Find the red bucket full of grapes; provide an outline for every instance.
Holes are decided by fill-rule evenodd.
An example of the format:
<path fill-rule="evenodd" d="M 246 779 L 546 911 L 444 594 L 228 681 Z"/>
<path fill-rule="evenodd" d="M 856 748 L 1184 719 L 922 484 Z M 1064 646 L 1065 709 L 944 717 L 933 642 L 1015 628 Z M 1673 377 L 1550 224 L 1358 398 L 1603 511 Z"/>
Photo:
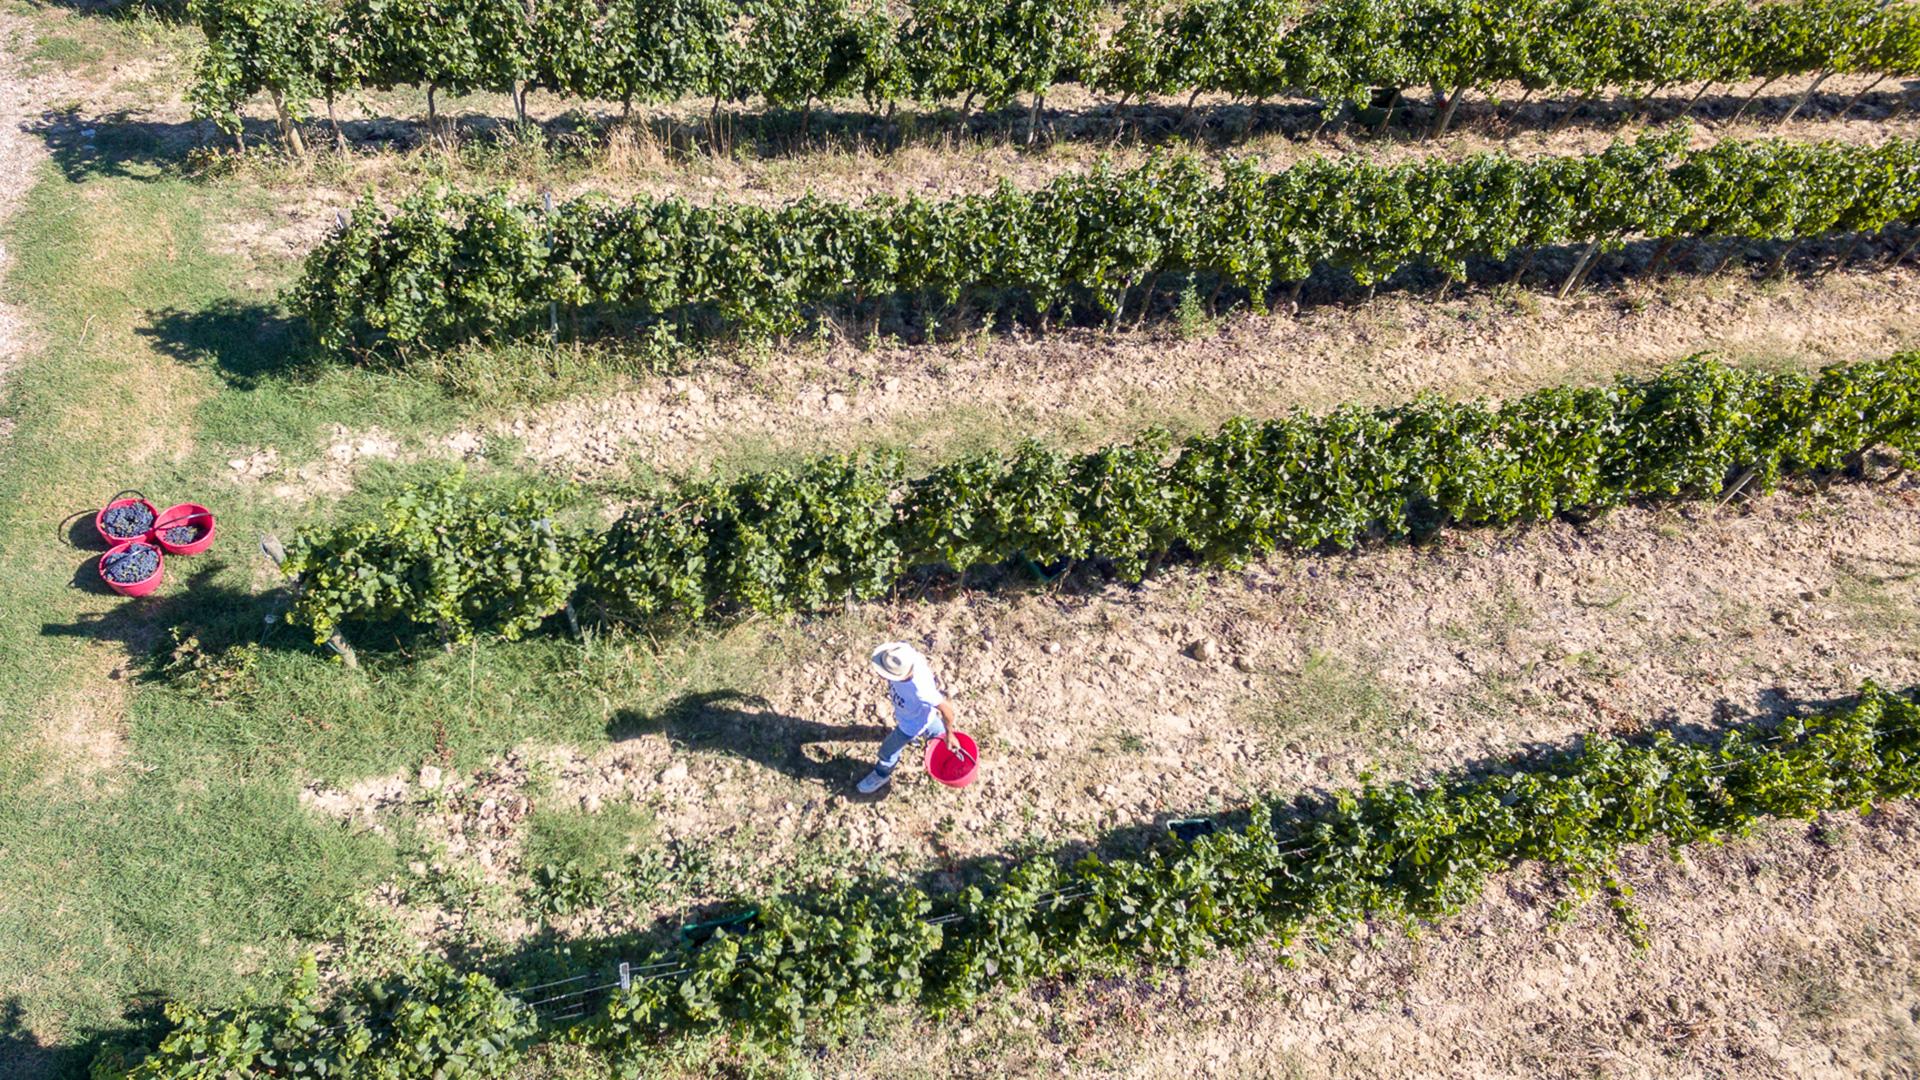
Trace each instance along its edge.
<path fill-rule="evenodd" d="M 153 504 L 136 491 L 122 491 L 111 500 L 96 515 L 96 528 L 103 541 L 110 547 L 129 542 L 149 543 L 158 514 Z"/>
<path fill-rule="evenodd" d="M 215 519 L 211 511 L 204 506 L 192 503 L 183 503 L 168 508 L 159 514 L 153 530 L 153 539 L 168 554 L 186 556 L 196 555 L 207 550 L 213 541 L 215 533 Z"/>
<path fill-rule="evenodd" d="M 98 567 L 101 578 L 113 592 L 131 597 L 145 596 L 158 588 L 163 576 L 164 557 L 160 548 L 145 542 L 133 541 L 118 544 L 100 557 Z"/>

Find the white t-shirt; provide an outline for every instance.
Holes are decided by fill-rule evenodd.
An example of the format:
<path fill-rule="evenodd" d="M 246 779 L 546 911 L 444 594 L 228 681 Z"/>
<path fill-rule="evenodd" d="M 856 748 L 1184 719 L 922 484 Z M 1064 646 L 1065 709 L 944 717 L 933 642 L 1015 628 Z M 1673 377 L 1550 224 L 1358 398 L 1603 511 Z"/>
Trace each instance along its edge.
<path fill-rule="evenodd" d="M 922 735 L 937 714 L 937 707 L 946 700 L 936 683 L 929 665 L 922 661 L 915 665 L 911 674 L 907 679 L 889 682 L 897 730 L 912 739 Z"/>

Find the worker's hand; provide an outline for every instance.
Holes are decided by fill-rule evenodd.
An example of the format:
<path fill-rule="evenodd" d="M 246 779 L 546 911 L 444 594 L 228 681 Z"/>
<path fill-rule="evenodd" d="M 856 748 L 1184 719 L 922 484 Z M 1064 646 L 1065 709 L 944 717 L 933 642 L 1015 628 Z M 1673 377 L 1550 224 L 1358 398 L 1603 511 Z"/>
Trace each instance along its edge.
<path fill-rule="evenodd" d="M 950 729 L 946 731 L 943 737 L 946 747 L 950 753 L 957 757 L 964 757 L 964 750 L 958 742 L 953 731 Z"/>

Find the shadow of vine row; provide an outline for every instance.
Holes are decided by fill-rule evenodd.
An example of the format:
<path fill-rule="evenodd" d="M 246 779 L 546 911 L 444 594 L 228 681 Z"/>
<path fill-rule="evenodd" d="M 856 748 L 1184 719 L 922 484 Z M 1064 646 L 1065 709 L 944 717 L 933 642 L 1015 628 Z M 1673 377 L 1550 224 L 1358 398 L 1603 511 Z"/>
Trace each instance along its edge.
<path fill-rule="evenodd" d="M 1162 103 L 1098 104 L 1076 109 L 1045 109 L 1029 140 L 1029 109 L 1023 105 L 969 112 L 934 106 L 882 115 L 856 108 L 722 110 L 710 117 L 668 112 L 625 118 L 594 103 L 522 125 L 510 118 L 451 108 L 440 119 L 440 145 L 480 153 L 531 142 L 562 161 L 604 153 L 616 138 L 671 159 L 736 158 L 770 161 L 849 152 L 889 155 L 914 147 L 1043 148 L 1056 144 L 1173 146 L 1224 151 L 1257 137 L 1274 136 L 1301 143 L 1353 141 L 1424 144 L 1436 110 L 1430 102 L 1407 100 L 1392 108 L 1348 109 L 1329 119 L 1315 102 L 1203 104 L 1194 108 Z M 1625 96 L 1581 101 L 1468 101 L 1455 116 L 1461 133 L 1500 139 L 1567 129 L 1616 130 L 1686 118 L 1716 126 L 1742 115 L 1759 124 L 1795 117 L 1808 122 L 1850 120 L 1870 124 L 1915 111 L 1920 81 L 1890 82 L 1864 93 L 1816 92 L 1803 103 L 1799 89 L 1749 99 L 1743 94 L 1714 94 L 1697 99 L 1679 92 L 1645 100 Z M 277 142 L 277 128 L 268 120 L 248 117 L 237 135 L 221 132 L 211 121 L 153 121 L 130 109 L 91 114 L 71 109 L 46 113 L 25 128 L 44 141 L 55 163 L 70 180 L 198 174 L 205 148 L 233 145 L 260 147 Z M 308 141 L 319 152 L 356 156 L 429 148 L 437 139 L 422 119 L 382 115 L 342 120 L 335 131 L 316 121 Z"/>

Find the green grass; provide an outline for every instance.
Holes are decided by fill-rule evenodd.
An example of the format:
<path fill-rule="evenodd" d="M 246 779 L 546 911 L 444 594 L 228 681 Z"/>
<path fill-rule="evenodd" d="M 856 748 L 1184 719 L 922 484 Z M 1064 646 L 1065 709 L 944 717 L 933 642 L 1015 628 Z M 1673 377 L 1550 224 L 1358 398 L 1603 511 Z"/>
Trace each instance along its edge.
<path fill-rule="evenodd" d="M 414 368 L 417 374 L 441 384 L 463 398 L 479 401 L 535 404 L 589 392 L 602 393 L 622 388 L 641 378 L 683 368 L 694 356 L 696 351 L 671 342 L 625 345 L 531 342 L 469 347 L 421 358 Z"/>
<path fill-rule="evenodd" d="M 407 771 L 429 761 L 467 769 L 522 741 L 592 746 L 604 743 L 621 713 L 654 711 L 681 694 L 733 688 L 758 682 L 765 655 L 779 648 L 779 635 L 764 623 L 725 630 L 689 633 L 664 649 L 621 634 L 590 634 L 582 643 L 549 633 L 518 642 L 480 641 L 455 645 L 450 652 L 429 644 L 409 654 L 374 652 L 379 642 L 360 641 L 362 667 L 353 671 L 298 640 L 298 631 L 284 627 L 268 638 L 276 647 L 262 649 L 245 699 L 237 704 L 201 694 L 182 680 L 156 680 L 134 699 L 134 741 L 142 760 L 172 770 L 218 770 L 224 775 L 249 777 L 298 776 L 345 782 L 359 777 Z M 244 627 L 261 601 L 236 595 L 229 618 Z"/>
<path fill-rule="evenodd" d="M 1275 705 L 1264 710 L 1266 726 L 1278 735 L 1303 738 L 1310 743 L 1332 736 L 1363 735 L 1388 737 L 1407 709 L 1378 679 L 1358 665 L 1332 653 L 1317 651 L 1310 654 L 1298 671 L 1279 679 L 1274 691 Z"/>
<path fill-rule="evenodd" d="M 131 165 L 112 175 L 43 169 L 6 237 L 16 260 L 5 286 L 43 346 L 10 375 L 0 410 L 15 426 L 0 456 L 0 661 L 8 690 L 0 734 L 0 1078 L 79 1075 L 96 1039 L 129 1023 L 122 1014 L 146 999 L 230 1000 L 261 979 L 276 981 L 304 945 L 336 934 L 368 935 L 361 898 L 393 868 L 394 839 L 353 831 L 300 806 L 299 780 L 393 772 L 433 759 L 468 765 L 524 737 L 604 741 L 609 715 L 682 678 L 732 678 L 726 658 L 758 649 L 759 638 L 714 635 L 662 658 L 624 642 L 545 640 L 521 647 L 478 645 L 400 665 L 370 641 L 368 666 L 349 673 L 286 628 L 269 628 L 275 576 L 253 549 L 257 537 L 330 512 L 328 501 L 290 502 L 233 476 L 225 461 L 269 444 L 295 463 L 318 451 L 334 425 L 389 427 L 404 438 L 461 416 L 461 405 L 431 381 L 342 368 L 311 372 L 298 366 L 297 336 L 221 243 L 227 224 L 262 207 L 254 193 Z M 90 511 L 121 487 L 140 487 L 158 502 L 192 499 L 217 507 L 222 538 L 205 557 L 172 561 L 162 590 L 137 602 L 108 595 L 94 580 Z M 355 500 L 371 499 L 418 469 L 370 469 Z M 189 638 L 181 678 L 155 679 L 153 659 Z"/>
<path fill-rule="evenodd" d="M 202 307 L 235 290 L 230 268 L 204 251 L 214 194 L 160 179 L 124 178 L 75 186 L 48 168 L 33 189 L 8 238 L 17 261 L 6 291 L 27 313 L 46 346 L 10 375 L 3 410 L 16 424 L 0 472 L 0 671 L 7 672 L 8 707 L 0 712 L 0 928 L 1 1075 L 45 1075 L 79 1068 L 93 1034 L 118 1026 L 127 1004 L 157 993 L 206 1000 L 231 998 L 255 972 L 276 971 L 385 870 L 389 846 L 377 838 L 352 834 L 301 809 L 292 783 L 254 783 L 171 760 L 125 703 L 145 649 L 190 605 L 173 584 L 157 599 L 130 603 L 102 593 L 91 578 L 92 546 L 75 548 L 61 522 L 88 513 L 117 488 L 136 485 L 161 498 L 205 495 L 240 537 L 267 513 L 262 503 L 211 478 L 220 448 L 198 422 L 200 405 L 219 388 L 216 375 L 157 350 L 148 312 Z M 250 578 L 243 539 L 183 570 L 236 591 Z M 291 389 L 261 388 L 263 401 Z"/>
<path fill-rule="evenodd" d="M 122 6 L 111 18 L 84 18 L 59 6 L 23 0 L 6 0 L 5 8 L 34 27 L 29 40 L 20 43 L 16 50 L 30 76 L 58 72 L 96 78 L 125 63 L 184 56 L 205 40 L 197 28 L 182 21 L 172 23 L 131 5 Z M 169 80 L 177 77 L 172 70 L 165 71 Z M 162 63 L 162 68 L 171 69 L 173 63 Z"/>
<path fill-rule="evenodd" d="M 1412 766 L 1417 754 L 1406 730 L 1420 712 L 1376 675 L 1367 656 L 1315 648 L 1295 670 L 1263 678 L 1263 687 L 1246 712 L 1248 725 L 1271 742 L 1314 755 L 1328 749 L 1343 750 L 1357 743 L 1366 745 L 1369 767 L 1392 773 Z"/>
<path fill-rule="evenodd" d="M 103 57 L 103 52 L 96 44 L 62 35 L 50 35 L 40 39 L 27 55 L 31 71 L 70 70 L 95 63 Z"/>
<path fill-rule="evenodd" d="M 576 866 L 587 873 L 599 874 L 613 869 L 631 849 L 648 842 L 653 830 L 653 816 L 630 804 L 616 803 L 591 812 L 574 807 L 537 808 L 528 819 L 522 860 L 529 866 Z"/>
<path fill-rule="evenodd" d="M 1832 599 L 1849 622 L 1861 629 L 1885 635 L 1894 640 L 1912 640 L 1920 625 L 1920 607 L 1913 602 L 1920 591 L 1920 564 L 1888 558 L 1868 560 L 1842 568 Z"/>
<path fill-rule="evenodd" d="M 403 483 L 451 466 L 441 460 L 365 464 L 347 495 L 288 499 L 274 490 L 284 477 L 242 481 L 226 462 L 270 446 L 290 466 L 314 461 L 341 426 L 355 433 L 379 426 L 408 450 L 497 406 L 418 375 L 308 363 L 272 292 L 290 269 L 229 256 L 232 230 L 268 218 L 266 195 L 241 181 L 190 181 L 135 156 L 112 169 L 43 169 L 6 237 L 16 260 L 4 287 L 42 344 L 9 379 L 1 408 L 15 427 L 0 456 L 0 667 L 8 676 L 0 720 L 0 1080 L 81 1075 L 96 1043 L 153 1018 L 141 1004 L 169 997 L 221 1002 L 278 982 L 303 948 L 334 942 L 330 966 L 365 972 L 418 945 L 404 925 L 364 900 L 420 849 L 402 820 L 382 832 L 357 831 L 301 806 L 301 784 L 412 772 L 429 760 L 467 770 L 524 741 L 603 745 L 622 716 L 655 712 L 683 694 L 754 687 L 787 634 L 771 622 L 692 632 L 665 646 L 619 634 L 465 644 L 409 654 L 373 634 L 358 641 L 364 664 L 351 671 L 273 617 L 281 601 L 276 573 L 254 549 L 258 537 L 369 504 Z M 109 494 L 136 486 L 161 503 L 190 499 L 216 507 L 222 537 L 208 555 L 168 563 L 168 581 L 152 598 L 122 600 L 97 586 L 87 518 Z M 535 852 L 601 863 L 646 835 L 641 815 L 616 809 L 592 815 L 543 808 L 533 828 Z"/>
<path fill-rule="evenodd" d="M 0 938 L 0 974 L 8 1009 L 19 1008 L 21 1022 L 45 1043 L 73 1045 L 119 1025 L 122 1001 L 157 994 L 205 1002 L 226 1001 L 241 992 L 249 975 L 280 970 L 295 953 L 297 942 L 320 936 L 391 863 L 387 842 L 332 825 L 303 810 L 288 784 L 194 784 L 182 778 L 147 774 L 102 797 L 0 802 L 0 828 L 6 835 L 7 858 L 0 860 L 0 924 L 12 928 Z"/>

